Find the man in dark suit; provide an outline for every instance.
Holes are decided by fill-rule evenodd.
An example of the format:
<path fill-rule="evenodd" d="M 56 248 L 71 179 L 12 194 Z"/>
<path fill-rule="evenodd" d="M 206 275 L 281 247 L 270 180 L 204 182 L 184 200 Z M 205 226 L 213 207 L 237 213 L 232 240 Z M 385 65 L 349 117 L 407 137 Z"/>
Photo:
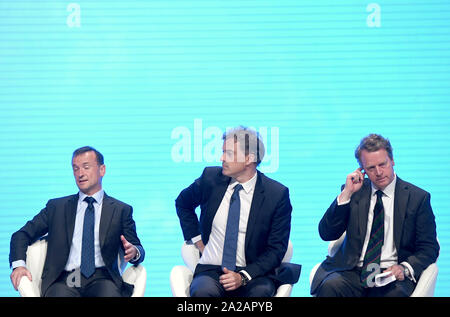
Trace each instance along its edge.
<path fill-rule="evenodd" d="M 423 270 L 436 261 L 439 253 L 439 245 L 437 241 L 435 219 L 431 206 L 429 193 L 399 178 L 394 172 L 394 162 L 391 143 L 380 135 L 372 134 L 362 139 L 355 152 L 360 168 L 349 174 L 341 192 L 328 209 L 319 224 L 319 234 L 324 241 L 336 240 L 345 232 L 345 240 L 335 255 L 325 259 L 317 271 L 311 285 L 311 294 L 324 297 L 343 296 L 410 296 Z M 375 285 L 375 276 L 381 273 L 392 276 L 393 281 L 384 286 Z M 366 173 L 369 179 L 363 179 Z"/>
<path fill-rule="evenodd" d="M 76 183 L 80 191 L 75 195 L 49 200 L 45 208 L 23 227 L 12 235 L 9 261 L 12 268 L 11 280 L 16 290 L 22 277 L 33 278 L 26 267 L 26 252 L 29 245 L 45 235 L 48 242 L 47 253 L 42 275 L 41 295 L 50 297 L 81 296 L 91 297 L 98 296 L 131 296 L 134 287 L 122 281 L 119 269 L 118 254 L 123 254 L 124 260 L 136 265 L 144 260 L 145 252 L 137 236 L 135 223 L 132 217 L 132 207 L 109 196 L 102 190 L 102 179 L 105 174 L 104 156 L 92 147 L 84 147 L 73 151 L 72 166 Z"/>
<path fill-rule="evenodd" d="M 292 205 L 291 207 L 288 188 L 259 172 L 256 168 L 263 158 L 265 150 L 259 135 L 255 131 L 242 127 L 224 133 L 223 153 L 221 158 L 222 167 L 207 167 L 196 181 L 181 192 L 176 201 L 176 207 L 185 240 L 195 243 L 202 255 L 196 268 L 190 290 L 191 296 L 272 296 L 275 292 L 278 283 L 296 283 L 300 272 L 300 265 L 280 265 L 288 246 L 290 231 Z M 236 202 L 238 206 L 238 215 L 233 226 L 230 221 Z M 232 243 L 227 242 L 234 227 L 235 237 Z M 201 207 L 200 222 L 195 212 L 197 206 Z"/>

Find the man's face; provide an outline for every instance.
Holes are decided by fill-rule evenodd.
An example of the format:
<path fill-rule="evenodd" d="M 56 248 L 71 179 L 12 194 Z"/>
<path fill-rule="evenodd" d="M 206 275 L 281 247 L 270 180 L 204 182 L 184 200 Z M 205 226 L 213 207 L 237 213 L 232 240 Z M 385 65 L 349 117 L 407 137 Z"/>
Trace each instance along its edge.
<path fill-rule="evenodd" d="M 385 149 L 381 149 L 374 152 L 369 152 L 362 149 L 360 158 L 362 166 L 371 181 L 378 189 L 383 190 L 394 180 L 394 171 L 393 166 L 395 165 L 393 160 L 390 159 Z"/>
<path fill-rule="evenodd" d="M 73 158 L 72 163 L 73 172 L 77 186 L 78 186 L 79 190 L 89 196 L 93 195 L 98 191 L 102 189 L 102 185 L 101 184 L 102 178 L 105 174 L 105 165 L 98 165 L 95 152 L 91 151 L 88 151 Z"/>
<path fill-rule="evenodd" d="M 222 161 L 222 173 L 227 176 L 235 178 L 242 174 L 246 167 L 246 162 L 248 159 L 248 155 L 246 158 L 244 151 L 241 150 L 239 144 L 234 142 L 234 138 L 231 137 L 225 140 L 223 144 L 223 153 L 220 160 Z"/>

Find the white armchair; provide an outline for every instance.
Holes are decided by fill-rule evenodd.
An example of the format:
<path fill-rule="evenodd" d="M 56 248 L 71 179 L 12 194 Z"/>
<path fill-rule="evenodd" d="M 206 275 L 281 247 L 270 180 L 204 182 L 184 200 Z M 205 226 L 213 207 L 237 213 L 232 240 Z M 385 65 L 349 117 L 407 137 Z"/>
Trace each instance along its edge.
<path fill-rule="evenodd" d="M 438 273 L 438 268 L 436 263 L 432 263 L 423 271 L 411 296 L 412 297 L 433 297 Z M 338 239 L 330 242 L 328 246 L 328 255 L 332 256 L 336 253 L 343 242 L 345 237 L 345 231 L 344 234 Z M 317 270 L 321 263 L 317 263 L 313 268 L 310 273 L 309 279 L 311 284 L 315 274 Z"/>
<path fill-rule="evenodd" d="M 35 242 L 27 248 L 27 258 L 26 265 L 32 276 L 32 282 L 25 276 L 21 278 L 18 288 L 19 293 L 23 297 L 41 297 L 41 278 L 47 251 L 47 241 L 43 239 Z M 143 297 L 145 291 L 147 274 L 144 265 L 138 265 L 136 266 L 131 266 L 126 269 L 122 276 L 123 280 L 128 283 L 134 285 L 132 297 Z M 121 268 L 124 269 L 125 266 L 119 253 L 118 260 Z"/>
<path fill-rule="evenodd" d="M 189 297 L 190 293 L 189 289 L 193 278 L 193 273 L 200 257 L 198 249 L 192 244 L 188 244 L 185 242 L 181 248 L 182 257 L 185 265 L 178 265 L 173 267 L 170 274 L 170 281 L 172 293 L 174 297 Z M 289 297 L 291 294 L 293 286 L 292 284 L 284 284 L 279 286 L 274 297 Z M 291 241 L 289 241 L 288 248 L 282 262 L 286 263 L 291 261 L 293 253 L 293 247 Z"/>

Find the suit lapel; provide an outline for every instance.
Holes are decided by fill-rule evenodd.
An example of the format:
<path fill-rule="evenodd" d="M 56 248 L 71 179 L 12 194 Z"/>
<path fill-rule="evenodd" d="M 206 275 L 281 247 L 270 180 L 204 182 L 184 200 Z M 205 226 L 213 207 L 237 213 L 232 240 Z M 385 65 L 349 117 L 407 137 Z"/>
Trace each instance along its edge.
<path fill-rule="evenodd" d="M 395 189 L 394 206 L 394 241 L 396 249 L 399 250 L 400 248 L 400 242 L 402 231 L 403 223 L 405 216 L 407 205 L 409 198 L 409 189 L 407 185 L 401 179 L 397 177 Z"/>
<path fill-rule="evenodd" d="M 68 245 L 69 247 L 72 243 L 73 235 L 75 225 L 75 221 L 79 196 L 80 195 L 76 194 L 72 196 L 71 196 L 65 205 L 66 224 L 67 240 Z"/>
<path fill-rule="evenodd" d="M 257 170 L 258 174 L 251 205 L 248 219 L 246 236 L 245 243 L 245 250 L 247 250 L 248 246 L 253 230 L 255 230 L 255 226 L 257 217 L 262 215 L 260 211 L 263 204 L 265 198 L 264 191 L 264 184 L 263 179 L 265 176 Z"/>
<path fill-rule="evenodd" d="M 99 233 L 99 239 L 101 249 L 103 247 L 108 230 L 115 211 L 114 201 L 105 193 L 103 198 L 101 216 L 100 220 Z"/>

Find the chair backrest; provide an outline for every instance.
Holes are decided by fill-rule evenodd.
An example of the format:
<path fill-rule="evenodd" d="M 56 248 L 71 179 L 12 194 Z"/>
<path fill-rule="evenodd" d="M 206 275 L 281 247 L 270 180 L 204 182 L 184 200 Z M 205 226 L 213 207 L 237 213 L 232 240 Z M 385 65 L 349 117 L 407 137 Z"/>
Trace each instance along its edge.
<path fill-rule="evenodd" d="M 345 231 L 341 236 L 341 237 L 336 240 L 330 242 L 328 246 L 328 255 L 330 256 L 334 256 L 339 249 L 345 239 L 346 233 Z"/>
<path fill-rule="evenodd" d="M 195 271 L 195 268 L 198 263 L 200 258 L 200 254 L 197 248 L 194 244 L 184 242 L 181 248 L 181 252 L 183 260 L 186 266 L 193 272 Z M 290 240 L 289 239 L 288 247 L 282 262 L 286 263 L 291 261 L 293 253 L 293 246 Z"/>
<path fill-rule="evenodd" d="M 200 258 L 200 254 L 198 249 L 197 248 L 194 244 L 190 243 L 189 244 L 185 242 L 182 246 L 181 251 L 182 257 L 185 264 L 193 273 L 195 270 L 195 268 L 198 263 Z"/>
<path fill-rule="evenodd" d="M 288 244 L 288 248 L 287 249 L 284 258 L 282 260 L 283 263 L 289 263 L 291 261 L 293 254 L 293 245 L 291 241 L 289 240 Z"/>
<path fill-rule="evenodd" d="M 32 276 L 32 283 L 33 287 L 38 294 L 40 294 L 40 289 L 42 280 L 41 279 L 43 269 L 46 257 L 47 249 L 47 242 L 44 238 L 35 242 L 28 247 L 27 252 L 27 258 L 26 262 L 27 268 L 30 272 Z"/>

